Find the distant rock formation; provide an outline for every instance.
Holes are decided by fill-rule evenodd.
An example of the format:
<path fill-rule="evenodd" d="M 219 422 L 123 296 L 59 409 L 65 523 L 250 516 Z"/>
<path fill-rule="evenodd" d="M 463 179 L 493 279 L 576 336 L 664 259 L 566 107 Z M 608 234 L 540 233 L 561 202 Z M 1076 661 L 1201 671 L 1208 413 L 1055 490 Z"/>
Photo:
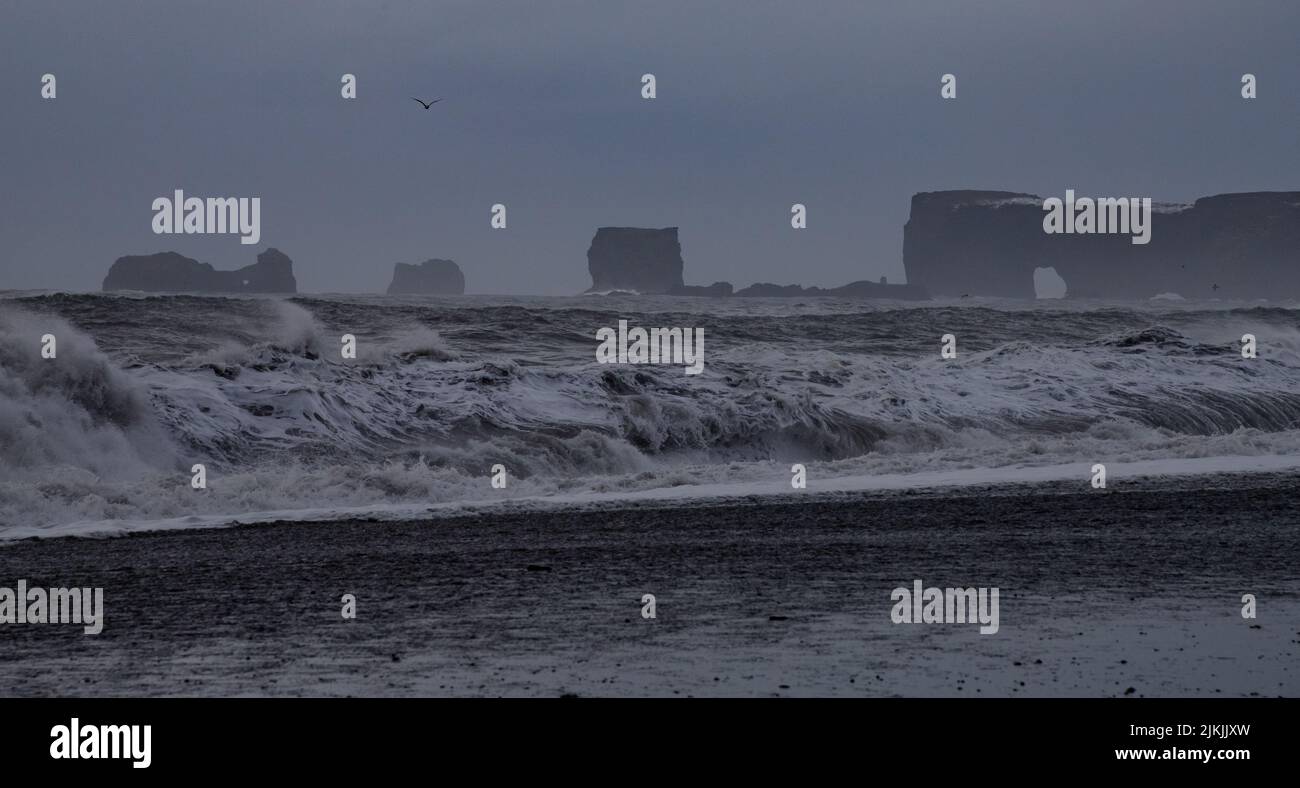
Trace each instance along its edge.
<path fill-rule="evenodd" d="M 593 283 L 587 292 L 632 291 L 642 294 L 666 294 L 684 286 L 683 265 L 677 227 L 658 229 L 624 227 L 603 227 L 598 229 L 587 252 L 588 266 Z"/>
<path fill-rule="evenodd" d="M 734 286 L 728 282 L 717 282 L 708 286 L 697 286 L 683 285 L 675 288 L 668 294 L 679 296 L 724 297 L 732 296 Z"/>
<path fill-rule="evenodd" d="M 717 282 L 708 286 L 685 285 L 683 281 L 684 264 L 676 227 L 657 229 L 621 227 L 603 227 L 598 229 L 587 254 L 593 285 L 585 292 L 592 293 L 723 297 L 738 296 L 765 297 L 812 297 L 885 298 L 922 300 L 930 298 L 923 288 L 912 285 L 889 285 L 883 277 L 879 283 L 860 281 L 832 289 L 804 288 L 798 285 L 783 286 L 761 283 L 735 292 L 731 282 Z"/>
<path fill-rule="evenodd" d="M 128 290 L 155 292 L 247 293 L 296 293 L 296 282 L 293 272 L 291 258 L 276 249 L 270 248 L 258 255 L 256 263 L 233 271 L 217 271 L 209 263 L 202 263 L 174 252 L 167 252 L 150 255 L 120 257 L 112 265 L 103 283 L 103 291 Z"/>
<path fill-rule="evenodd" d="M 1262 192 L 1227 194 L 1201 198 L 1190 205 L 1153 205 L 1150 243 L 1133 245 L 1128 234 L 1048 234 L 1043 231 L 1043 197 L 1003 191 L 947 191 L 915 194 L 904 233 L 904 263 L 908 282 L 918 284 L 936 294 L 1035 298 L 1034 270 L 1052 268 L 1065 282 L 1068 297 L 1145 299 L 1172 292 L 1188 298 L 1300 298 L 1300 192 Z"/>
<path fill-rule="evenodd" d="M 877 298 L 907 300 L 927 300 L 930 296 L 924 288 L 912 284 L 890 285 L 882 279 L 879 283 L 862 280 L 853 282 L 840 287 L 825 289 L 818 287 L 805 288 L 798 285 L 779 285 L 767 283 L 758 283 L 735 292 L 736 297 L 826 297 L 849 298 Z"/>
<path fill-rule="evenodd" d="M 430 259 L 418 265 L 399 263 L 395 265 L 392 281 L 387 290 L 388 295 L 410 294 L 423 295 L 462 295 L 465 291 L 465 277 L 458 265 L 451 260 L 439 259 Z"/>

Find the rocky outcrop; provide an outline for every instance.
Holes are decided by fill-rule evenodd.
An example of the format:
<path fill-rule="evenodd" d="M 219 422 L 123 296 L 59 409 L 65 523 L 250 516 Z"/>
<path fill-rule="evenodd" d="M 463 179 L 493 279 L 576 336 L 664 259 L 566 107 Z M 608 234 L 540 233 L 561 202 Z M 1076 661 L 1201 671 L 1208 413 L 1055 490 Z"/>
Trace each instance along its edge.
<path fill-rule="evenodd" d="M 912 284 L 900 285 L 890 285 L 883 281 L 878 283 L 862 280 L 835 288 L 803 287 L 796 285 L 778 285 L 767 283 L 757 283 L 734 293 L 738 297 L 826 297 L 849 298 L 876 298 L 910 300 L 927 300 L 929 296 L 925 289 Z"/>
<path fill-rule="evenodd" d="M 728 282 L 716 282 L 708 286 L 697 286 L 685 285 L 674 288 L 669 294 L 679 296 L 720 297 L 727 297 L 733 294 L 733 285 Z"/>
<path fill-rule="evenodd" d="M 290 257 L 271 247 L 257 256 L 257 263 L 232 271 L 217 271 L 209 263 L 202 263 L 174 252 L 167 252 L 150 255 L 120 257 L 113 263 L 103 283 L 103 291 L 126 290 L 157 292 L 241 293 L 296 293 L 296 283 Z"/>
<path fill-rule="evenodd" d="M 683 275 L 684 265 L 676 227 L 657 229 L 625 227 L 603 227 L 598 229 L 587 252 L 588 266 L 593 283 L 587 292 L 630 291 L 642 294 L 666 294 L 684 286 Z"/>
<path fill-rule="evenodd" d="M 387 290 L 388 295 L 410 294 L 421 295 L 462 295 L 465 291 L 465 277 L 458 265 L 451 260 L 439 259 L 430 259 L 418 265 L 399 263 L 395 265 L 392 281 Z"/>
<path fill-rule="evenodd" d="M 1149 244 L 1133 244 L 1129 234 L 1047 234 L 1043 228 L 1043 198 L 1029 194 L 994 191 L 949 191 L 915 194 L 904 233 L 904 258 L 907 280 L 939 295 L 971 295 L 1034 298 L 1034 269 L 1051 267 L 1065 281 L 1068 297 L 1129 298 L 1144 299 L 1171 292 L 1190 298 L 1300 298 L 1300 192 L 1263 192 L 1226 194 L 1198 199 L 1191 205 L 1153 205 Z"/>
<path fill-rule="evenodd" d="M 835 288 L 804 288 L 798 285 L 782 286 L 760 283 L 733 293 L 733 286 L 728 282 L 717 282 L 708 286 L 685 285 L 683 281 L 684 264 L 676 227 L 660 229 L 617 227 L 599 227 L 588 251 L 588 264 L 593 283 L 587 293 L 629 294 L 663 294 L 679 296 L 728 297 L 732 296 L 771 297 L 815 297 L 925 299 L 929 297 L 923 288 L 912 285 L 888 285 L 883 278 L 880 282 L 859 281 Z"/>

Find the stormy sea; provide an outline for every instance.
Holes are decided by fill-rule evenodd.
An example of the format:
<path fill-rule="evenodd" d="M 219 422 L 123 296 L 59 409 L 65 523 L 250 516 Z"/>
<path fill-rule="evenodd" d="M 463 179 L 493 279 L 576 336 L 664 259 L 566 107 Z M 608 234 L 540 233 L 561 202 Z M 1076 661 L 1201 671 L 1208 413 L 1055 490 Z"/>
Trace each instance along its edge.
<path fill-rule="evenodd" d="M 8 694 L 518 694 L 1293 695 L 1300 691 L 1295 659 L 1300 637 L 1300 310 L 1243 303 L 950 300 L 918 303 L 823 299 L 709 299 L 631 296 L 406 298 L 371 296 L 228 297 L 7 293 L 0 295 L 0 577 L 106 589 L 103 633 L 28 627 L 0 641 L 0 688 Z M 929 626 L 891 621 L 891 590 L 924 585 L 1001 588 L 1000 633 L 991 638 L 972 625 Z M 628 324 L 703 329 L 703 372 L 689 376 L 682 365 L 598 364 L 596 331 Z M 356 619 L 340 620 L 340 597 L 356 596 Z M 1243 618 L 1243 595 L 1252 595 L 1259 614 Z M 1243 336 L 1253 337 L 1258 357 L 1243 357 Z M 355 359 L 340 353 L 347 334 L 355 339 Z"/>

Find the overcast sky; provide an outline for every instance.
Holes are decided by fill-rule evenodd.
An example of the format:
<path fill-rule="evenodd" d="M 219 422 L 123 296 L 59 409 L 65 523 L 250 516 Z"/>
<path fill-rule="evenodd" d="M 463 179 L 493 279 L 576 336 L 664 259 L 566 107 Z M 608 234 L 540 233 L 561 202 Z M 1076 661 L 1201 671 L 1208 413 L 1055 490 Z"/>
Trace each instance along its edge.
<path fill-rule="evenodd" d="M 597 226 L 680 226 L 688 284 L 769 282 L 829 286 L 884 275 L 902 281 L 902 231 L 913 192 L 957 188 L 1010 189 L 1042 194 L 1139 195 L 1174 202 L 1227 191 L 1300 189 L 1300 1 L 1094 0 L 870 1 L 663 0 L 388 2 L 4 0 L 0 8 L 0 287 L 96 290 L 116 256 L 174 250 L 226 269 L 248 264 L 269 245 L 293 257 L 300 290 L 383 292 L 395 264 L 444 256 L 461 264 L 471 293 L 573 294 L 590 285 L 584 253 Z M 153 235 L 151 202 L 180 188 L 189 195 L 262 197 L 262 242 L 241 246 L 237 236 Z M 1249 71 L 1259 78 L 1259 99 L 1240 99 L 1240 76 Z M 790 205 L 808 205 L 808 229 L 790 229 Z M 957 74 L 958 99 L 940 99 L 940 76 Z M 490 206 L 507 205 L 508 229 L 490 229 Z M 358 99 L 340 98 L 340 77 L 357 74 Z M 642 100 L 640 76 L 657 76 L 658 98 Z M 58 98 L 42 100 L 40 78 L 56 74 Z M 445 99 L 426 112 L 408 97 Z"/>

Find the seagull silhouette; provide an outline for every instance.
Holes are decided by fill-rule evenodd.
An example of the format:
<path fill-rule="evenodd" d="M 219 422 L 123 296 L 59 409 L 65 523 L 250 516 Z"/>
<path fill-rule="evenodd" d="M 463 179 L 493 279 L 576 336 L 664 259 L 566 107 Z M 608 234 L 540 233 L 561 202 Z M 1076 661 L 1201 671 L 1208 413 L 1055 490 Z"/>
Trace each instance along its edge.
<path fill-rule="evenodd" d="M 425 110 L 429 110 L 433 104 L 437 103 L 442 100 L 441 98 L 435 99 L 429 102 L 423 101 L 417 98 L 412 97 L 412 100 L 414 100 L 421 104 Z"/>

